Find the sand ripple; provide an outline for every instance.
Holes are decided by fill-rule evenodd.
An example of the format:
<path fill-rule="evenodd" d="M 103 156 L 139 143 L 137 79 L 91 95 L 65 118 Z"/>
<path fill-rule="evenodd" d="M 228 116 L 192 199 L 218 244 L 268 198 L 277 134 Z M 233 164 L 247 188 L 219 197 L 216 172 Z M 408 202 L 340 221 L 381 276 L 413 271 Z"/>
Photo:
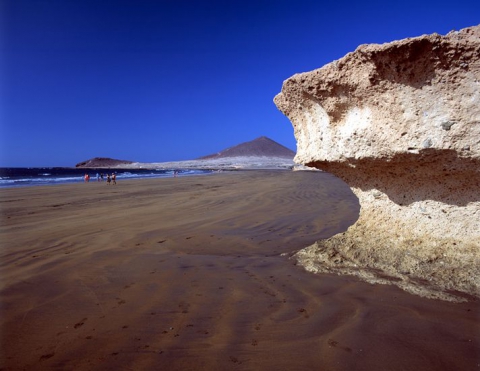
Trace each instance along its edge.
<path fill-rule="evenodd" d="M 453 304 L 412 296 L 395 287 L 371 285 L 349 277 L 309 274 L 287 257 L 296 250 L 346 229 L 358 217 L 358 202 L 345 184 L 328 174 L 316 172 L 244 171 L 189 178 L 125 181 L 114 187 L 98 183 L 4 190 L 0 196 L 2 214 L 0 263 L 2 315 L 2 351 L 0 368 L 12 370 L 34 369 L 117 370 L 280 370 L 473 370 L 480 362 L 478 303 Z"/>

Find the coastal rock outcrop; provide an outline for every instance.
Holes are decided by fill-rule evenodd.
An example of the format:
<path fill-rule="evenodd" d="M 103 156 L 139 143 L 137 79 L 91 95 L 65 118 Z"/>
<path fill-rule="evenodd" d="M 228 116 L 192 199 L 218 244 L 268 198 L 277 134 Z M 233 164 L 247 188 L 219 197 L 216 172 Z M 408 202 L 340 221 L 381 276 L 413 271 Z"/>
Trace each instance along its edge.
<path fill-rule="evenodd" d="M 344 180 L 358 197 L 361 207 L 359 220 L 345 232 L 314 244 L 296 254 L 297 258 L 307 269 L 317 272 L 332 272 L 357 275 L 369 281 L 395 284 L 410 292 L 429 297 L 457 301 L 480 296 L 480 25 L 451 32 L 444 36 L 433 34 L 382 44 L 361 45 L 352 53 L 317 70 L 292 76 L 283 83 L 282 91 L 274 99 L 275 104 L 292 122 L 297 143 L 296 162 L 330 172 Z"/>

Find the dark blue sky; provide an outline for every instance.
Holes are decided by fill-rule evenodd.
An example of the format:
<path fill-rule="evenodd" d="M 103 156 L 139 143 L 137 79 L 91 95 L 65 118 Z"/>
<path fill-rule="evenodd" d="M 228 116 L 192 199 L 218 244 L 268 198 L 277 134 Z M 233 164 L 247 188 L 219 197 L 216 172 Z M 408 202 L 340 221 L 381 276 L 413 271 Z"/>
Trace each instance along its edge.
<path fill-rule="evenodd" d="M 0 0 L 0 166 L 73 166 L 78 162 L 98 156 L 145 162 L 157 162 L 193 159 L 264 135 L 294 150 L 296 146 L 291 124 L 276 108 L 272 101 L 285 79 L 296 73 L 312 70 L 341 57 L 363 43 L 379 43 L 436 32 L 442 34 L 480 23 L 480 0 L 438 1 L 335 1 L 273 0 L 193 1 L 171 0 L 144 1 L 140 0 Z"/>

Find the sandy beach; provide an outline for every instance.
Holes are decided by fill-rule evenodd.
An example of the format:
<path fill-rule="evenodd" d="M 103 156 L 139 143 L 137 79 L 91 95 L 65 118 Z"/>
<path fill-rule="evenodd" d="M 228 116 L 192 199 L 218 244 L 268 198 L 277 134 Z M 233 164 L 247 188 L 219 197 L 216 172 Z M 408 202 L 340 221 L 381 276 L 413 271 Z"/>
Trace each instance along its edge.
<path fill-rule="evenodd" d="M 3 189 L 0 194 L 1 228 L 0 232 L 1 370 L 422 370 L 480 370 L 480 306 L 478 302 L 453 303 L 414 296 L 389 285 L 371 285 L 349 276 L 315 275 L 307 272 L 290 258 L 292 254 L 316 241 L 346 230 L 358 218 L 359 208 L 357 199 L 343 182 L 325 172 L 255 171 L 221 172 L 203 176 L 117 182 L 116 186 L 97 183 Z"/>

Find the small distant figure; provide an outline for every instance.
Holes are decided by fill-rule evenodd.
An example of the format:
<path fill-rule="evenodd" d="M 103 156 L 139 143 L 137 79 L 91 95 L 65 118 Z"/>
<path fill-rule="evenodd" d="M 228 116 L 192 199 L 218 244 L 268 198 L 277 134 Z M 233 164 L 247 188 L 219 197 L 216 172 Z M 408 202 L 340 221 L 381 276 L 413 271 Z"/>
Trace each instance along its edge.
<path fill-rule="evenodd" d="M 89 182 L 90 176 L 87 174 L 85 174 L 84 177 L 84 182 Z"/>
<path fill-rule="evenodd" d="M 96 173 L 97 182 L 100 182 L 100 177 L 99 173 Z"/>
<path fill-rule="evenodd" d="M 173 175 L 174 173 L 174 177 L 177 177 L 178 174 L 178 170 L 174 170 Z"/>
<path fill-rule="evenodd" d="M 112 179 L 113 185 L 116 185 L 116 174 L 114 173 L 112 173 Z"/>
<path fill-rule="evenodd" d="M 107 185 L 110 185 L 111 181 L 110 175 L 108 173 L 107 175 Z"/>
<path fill-rule="evenodd" d="M 101 172 L 100 176 L 102 183 L 104 179 L 104 174 L 102 173 Z"/>

